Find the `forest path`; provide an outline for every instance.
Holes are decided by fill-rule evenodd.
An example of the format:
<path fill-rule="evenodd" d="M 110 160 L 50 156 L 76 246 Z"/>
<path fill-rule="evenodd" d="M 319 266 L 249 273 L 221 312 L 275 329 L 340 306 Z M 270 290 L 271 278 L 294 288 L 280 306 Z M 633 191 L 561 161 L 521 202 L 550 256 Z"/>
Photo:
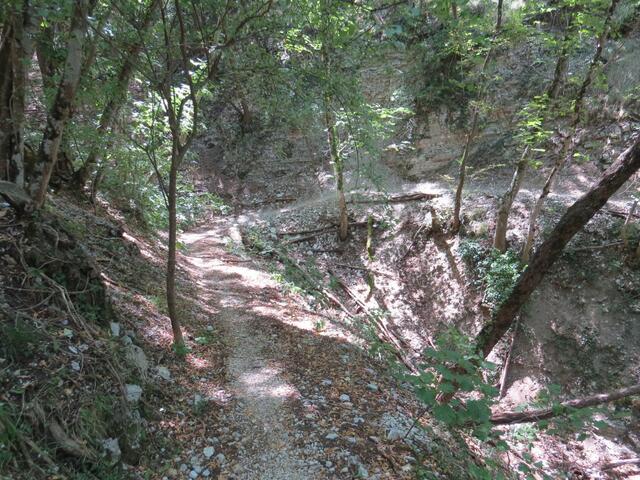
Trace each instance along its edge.
<path fill-rule="evenodd" d="M 265 320 L 258 312 L 267 305 L 273 307 L 273 302 L 279 298 L 277 286 L 268 274 L 255 267 L 252 261 L 230 254 L 227 245 L 241 242 L 239 229 L 232 221 L 222 219 L 208 226 L 206 230 L 185 234 L 182 239 L 186 246 L 189 263 L 196 268 L 197 278 L 209 305 L 218 310 L 217 320 L 226 340 L 228 351 L 226 364 L 227 390 L 232 399 L 224 417 L 226 425 L 222 427 L 222 432 L 228 432 L 236 448 L 235 458 L 229 458 L 222 466 L 219 478 L 291 480 L 317 478 L 318 460 L 314 461 L 314 448 L 301 449 L 294 440 L 295 415 L 288 406 L 288 401 L 299 396 L 299 391 L 282 376 L 287 361 L 278 347 L 278 339 L 264 325 Z"/>

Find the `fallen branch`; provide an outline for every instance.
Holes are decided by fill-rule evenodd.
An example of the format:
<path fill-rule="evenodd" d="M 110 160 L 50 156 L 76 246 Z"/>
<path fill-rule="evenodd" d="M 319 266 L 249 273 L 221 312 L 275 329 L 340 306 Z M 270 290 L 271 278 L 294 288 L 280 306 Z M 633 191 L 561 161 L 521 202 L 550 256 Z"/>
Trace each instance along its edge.
<path fill-rule="evenodd" d="M 389 203 L 404 203 L 414 201 L 423 201 L 430 200 L 439 196 L 441 194 L 431 193 L 421 193 L 402 194 L 398 195 L 384 196 L 377 198 L 360 198 L 354 199 L 353 197 L 346 203 L 357 204 L 366 204 Z"/>
<path fill-rule="evenodd" d="M 623 245 L 624 241 L 615 241 L 608 243 L 599 245 L 589 246 L 582 247 L 569 250 L 570 253 L 573 253 L 583 251 L 588 251 L 604 249 L 611 247 Z"/>
<path fill-rule="evenodd" d="M 507 412 L 497 413 L 491 416 L 491 422 L 495 425 L 500 425 L 520 423 L 535 422 L 551 418 L 562 415 L 573 409 L 580 409 L 614 401 L 630 396 L 640 394 L 640 384 L 622 388 L 607 394 L 599 394 L 587 397 L 565 401 L 553 407 L 520 412 Z"/>
<path fill-rule="evenodd" d="M 371 313 L 366 305 L 345 283 L 340 280 L 334 272 L 328 269 L 328 273 L 333 276 L 335 280 L 338 284 L 345 292 L 358 306 L 366 316 L 370 319 L 382 336 L 381 340 L 385 341 L 391 344 L 394 348 L 396 356 L 413 372 L 417 372 L 415 365 L 403 352 L 409 348 L 405 341 L 390 330 L 381 318 Z"/>
<path fill-rule="evenodd" d="M 391 278 L 393 277 L 393 276 L 387 273 L 377 270 L 364 267 L 357 266 L 346 264 L 340 263 L 336 263 L 333 265 L 340 267 L 351 269 L 355 270 L 364 271 L 368 273 L 373 273 Z"/>
<path fill-rule="evenodd" d="M 277 234 L 279 235 L 293 235 L 305 233 L 310 233 L 301 237 L 288 240 L 282 243 L 285 245 L 288 245 L 312 240 L 320 235 L 327 233 L 333 230 L 338 228 L 338 224 L 324 227 L 310 231 L 304 232 L 285 232 Z M 367 222 L 352 222 L 348 225 L 351 227 L 363 227 L 367 226 Z"/>
<path fill-rule="evenodd" d="M 288 203 L 296 201 L 298 199 L 291 197 L 282 197 L 280 198 L 268 199 L 260 201 L 249 203 L 241 203 L 240 205 L 243 207 L 254 207 L 263 205 L 267 204 L 278 203 Z"/>
<path fill-rule="evenodd" d="M 620 466 L 633 465 L 640 465 L 640 457 L 634 457 L 636 458 L 623 459 L 606 463 L 601 466 L 601 470 L 608 470 L 620 467 Z"/>

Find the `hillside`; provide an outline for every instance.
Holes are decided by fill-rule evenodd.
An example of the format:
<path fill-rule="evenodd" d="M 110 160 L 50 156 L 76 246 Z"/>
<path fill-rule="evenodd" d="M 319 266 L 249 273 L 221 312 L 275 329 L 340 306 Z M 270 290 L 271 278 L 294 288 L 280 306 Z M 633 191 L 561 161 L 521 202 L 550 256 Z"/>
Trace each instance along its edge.
<path fill-rule="evenodd" d="M 631 0 L 551 2 L 291 2 L 97 1 L 13 2 L 0 6 L 0 466 L 0 479 L 586 479 L 640 479 L 640 210 L 637 205 L 640 162 L 640 8 Z"/>

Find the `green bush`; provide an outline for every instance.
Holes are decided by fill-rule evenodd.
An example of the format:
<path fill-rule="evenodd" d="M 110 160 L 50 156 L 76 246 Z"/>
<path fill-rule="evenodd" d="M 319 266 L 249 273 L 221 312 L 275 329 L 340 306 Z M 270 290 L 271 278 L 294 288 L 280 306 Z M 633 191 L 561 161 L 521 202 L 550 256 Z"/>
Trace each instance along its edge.
<path fill-rule="evenodd" d="M 468 240 L 461 242 L 459 249 L 462 258 L 473 270 L 476 277 L 475 284 L 485 288 L 484 301 L 495 308 L 502 304 L 511 292 L 524 267 L 515 252 L 509 250 L 502 254 L 497 250 L 484 247 L 478 242 Z"/>

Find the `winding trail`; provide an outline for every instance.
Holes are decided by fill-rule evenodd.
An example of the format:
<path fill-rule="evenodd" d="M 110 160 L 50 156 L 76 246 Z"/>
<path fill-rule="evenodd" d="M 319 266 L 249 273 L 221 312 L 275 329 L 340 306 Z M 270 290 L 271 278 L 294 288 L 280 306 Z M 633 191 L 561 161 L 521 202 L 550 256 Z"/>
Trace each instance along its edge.
<path fill-rule="evenodd" d="M 319 479 L 317 469 L 321 462 L 313 458 L 314 450 L 296 447 L 292 433 L 294 415 L 286 401 L 300 396 L 296 388 L 285 380 L 282 375 L 286 361 L 278 355 L 277 339 L 262 327 L 260 317 L 253 310 L 278 298 L 277 287 L 269 275 L 252 266 L 251 261 L 230 255 L 228 246 L 242 241 L 237 226 L 227 220 L 221 220 L 209 226 L 207 230 L 184 234 L 183 239 L 188 248 L 188 259 L 199 274 L 199 283 L 210 305 L 220 308 L 217 318 L 228 344 L 227 373 L 228 387 L 233 399 L 230 410 L 226 416 L 227 423 L 234 427 L 233 437 L 239 445 L 237 457 L 224 467 L 219 478 L 255 480 L 259 479 L 286 480 Z"/>

